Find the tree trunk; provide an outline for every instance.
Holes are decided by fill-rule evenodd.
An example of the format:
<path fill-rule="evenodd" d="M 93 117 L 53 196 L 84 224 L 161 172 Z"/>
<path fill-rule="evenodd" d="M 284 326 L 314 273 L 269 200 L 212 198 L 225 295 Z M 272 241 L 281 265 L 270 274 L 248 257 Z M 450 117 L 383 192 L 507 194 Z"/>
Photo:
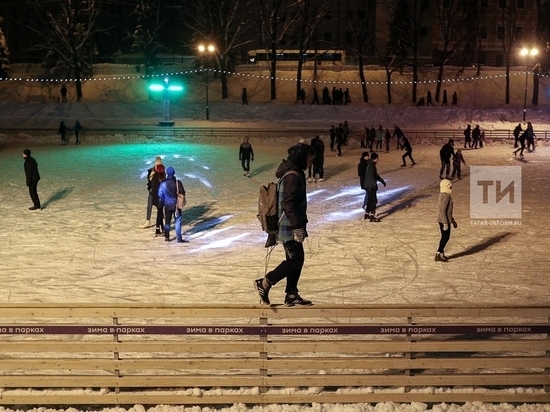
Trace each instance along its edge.
<path fill-rule="evenodd" d="M 301 78 L 302 74 L 303 62 L 301 58 L 299 59 L 297 66 L 297 76 L 296 89 L 296 93 L 297 99 L 300 95 L 301 85 Z"/>
<path fill-rule="evenodd" d="M 225 71 L 221 71 L 220 75 L 221 87 L 221 95 L 222 99 L 227 99 L 228 97 L 228 82 L 227 75 Z"/>
<path fill-rule="evenodd" d="M 271 66 L 270 73 L 271 77 L 270 82 L 271 96 L 271 100 L 276 100 L 276 47 L 276 43 L 272 41 L 271 50 L 271 60 L 270 64 Z"/>
<path fill-rule="evenodd" d="M 439 103 L 439 101 L 441 90 L 442 79 L 444 71 L 444 62 L 442 62 L 439 67 L 438 72 L 436 88 L 435 95 L 435 101 Z"/>
<path fill-rule="evenodd" d="M 506 66 L 505 85 L 505 104 L 510 104 L 510 53 L 506 53 Z"/>
<path fill-rule="evenodd" d="M 80 72 L 80 68 L 77 63 L 74 68 L 75 80 L 76 91 L 77 95 L 77 102 L 80 102 L 83 96 L 82 91 L 82 85 L 80 77 L 81 73 Z"/>
<path fill-rule="evenodd" d="M 392 103 L 391 86 L 391 75 L 392 75 L 391 71 L 390 71 L 386 69 L 386 80 L 387 98 L 387 103 L 390 104 Z"/>
<path fill-rule="evenodd" d="M 412 103 L 416 103 L 417 101 L 417 93 L 418 73 L 418 56 L 416 51 L 414 51 L 413 64 L 413 74 L 412 95 Z"/>
<path fill-rule="evenodd" d="M 362 91 L 363 97 L 363 101 L 368 104 L 368 94 L 365 77 L 363 66 L 363 56 L 359 54 L 358 59 L 358 65 L 359 75 L 361 82 Z"/>

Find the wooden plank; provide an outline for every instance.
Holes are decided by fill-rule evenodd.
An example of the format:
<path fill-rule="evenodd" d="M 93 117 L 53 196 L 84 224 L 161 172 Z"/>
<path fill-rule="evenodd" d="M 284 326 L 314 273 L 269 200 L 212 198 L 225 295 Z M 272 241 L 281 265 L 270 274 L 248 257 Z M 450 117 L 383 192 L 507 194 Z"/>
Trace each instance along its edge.
<path fill-rule="evenodd" d="M 276 341 L 261 342 L 243 341 L 216 341 L 212 340 L 192 342 L 185 342 L 180 340 L 166 341 L 132 341 L 112 342 L 52 340 L 14 341 L 0 340 L 0 353 L 23 352 L 52 353 L 99 353 L 103 352 L 138 353 L 188 353 L 192 354 L 209 353 L 252 353 L 267 352 L 273 355 L 278 355 L 309 352 L 314 353 L 333 353 L 356 354 L 382 353 L 423 352 L 449 352 L 453 353 L 466 352 L 480 352 L 485 353 L 494 352 L 511 353 L 518 352 L 522 353 L 543 352 L 550 351 L 550 340 L 494 340 L 485 340 L 467 341 L 457 340 L 435 341 L 416 341 L 412 342 L 398 341 L 359 341 L 340 340 L 322 341 L 292 340 L 284 342 Z"/>
<path fill-rule="evenodd" d="M 74 394 L 57 394 L 53 395 L 35 394 L 21 394 L 13 395 L 5 391 L 0 398 L 0 405 L 133 405 L 137 404 L 146 405 L 185 405 L 248 404 L 301 404 L 324 403 L 378 403 L 385 402 L 408 403 L 414 402 L 431 403 L 457 403 L 474 402 L 497 403 L 550 403 L 550 393 L 511 393 L 502 392 L 468 393 L 342 393 L 324 392 L 317 394 L 292 393 L 288 394 L 233 394 L 196 396 L 174 393 L 138 393 Z"/>
<path fill-rule="evenodd" d="M 277 370 L 319 370 L 342 369 L 346 370 L 369 369 L 509 369 L 550 368 L 550 358 L 542 357 L 459 358 L 417 358 L 413 359 L 401 358 L 359 358 L 355 357 L 335 358 L 313 358 L 309 357 L 297 358 L 268 359 L 254 358 L 164 358 L 116 359 L 80 358 L 64 359 L 13 358 L 3 359 L 0 363 L 0 370 L 8 375 L 14 371 L 25 371 L 26 375 L 34 371 L 59 370 L 63 375 L 68 370 L 74 371 L 109 370 L 133 371 L 146 370 L 224 370 L 228 371 L 268 369 L 272 374 Z"/>
<path fill-rule="evenodd" d="M 114 377 L 108 376 L 54 376 L 50 375 L 16 376 L 0 376 L 0 387 L 9 388 L 71 388 L 94 387 L 131 388 L 182 388 L 205 387 L 255 387 L 259 386 L 280 387 L 324 386 L 335 387 L 368 387 L 437 386 L 517 386 L 550 385 L 550 375 L 541 374 L 485 374 L 417 375 L 406 376 L 402 375 L 369 375 L 359 374 L 337 375 L 328 375 L 308 374 L 307 379 L 301 374 L 291 375 L 262 376 L 249 374 L 232 376 L 218 375 L 149 375 Z"/>

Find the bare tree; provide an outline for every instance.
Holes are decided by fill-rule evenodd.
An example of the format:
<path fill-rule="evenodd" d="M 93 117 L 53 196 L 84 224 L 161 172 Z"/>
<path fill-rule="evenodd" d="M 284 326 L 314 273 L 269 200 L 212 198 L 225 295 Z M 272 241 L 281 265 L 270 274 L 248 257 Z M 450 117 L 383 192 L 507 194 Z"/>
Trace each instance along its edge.
<path fill-rule="evenodd" d="M 251 8 L 252 0 L 194 0 L 186 2 L 186 14 L 185 23 L 192 31 L 192 41 L 196 44 L 203 42 L 211 43 L 215 45 L 214 55 L 220 76 L 222 99 L 228 99 L 228 84 L 227 73 L 232 71 L 235 66 L 237 51 L 243 45 L 252 41 L 245 39 L 244 34 L 249 31 L 252 23 L 248 18 L 247 10 Z"/>
<path fill-rule="evenodd" d="M 279 49 L 284 50 L 287 46 L 287 41 L 292 28 L 299 16 L 296 11 L 296 4 L 299 0 L 262 0 L 259 5 L 260 10 L 257 18 L 259 19 L 258 24 L 254 25 L 263 44 L 268 57 L 270 73 L 270 84 L 271 100 L 276 100 L 277 51 Z"/>
<path fill-rule="evenodd" d="M 28 0 L 35 13 L 35 18 L 28 24 L 28 28 L 40 36 L 43 42 L 36 47 L 47 52 L 46 61 L 48 72 L 57 74 L 65 70 L 67 78 L 74 74 L 78 103 L 82 98 L 82 75 L 91 73 L 91 66 L 89 62 L 89 43 L 91 35 L 99 30 L 96 26 L 96 19 L 99 14 L 99 8 L 96 8 L 96 0 L 59 0 L 55 2 L 47 2 L 40 0 Z"/>
<path fill-rule="evenodd" d="M 297 29 L 296 37 L 298 48 L 299 60 L 298 58 L 297 74 L 296 95 L 297 97 L 301 89 L 301 85 L 302 71 L 306 53 L 312 42 L 317 29 L 322 23 L 322 19 L 326 16 L 329 0 L 298 0 L 296 4 L 297 13 L 299 18 L 296 25 Z M 308 56 L 308 60 L 312 60 L 316 65 L 316 55 L 313 56 Z"/>
<path fill-rule="evenodd" d="M 161 4 L 162 0 L 133 0 L 137 3 L 130 17 L 136 20 L 134 31 L 128 35 L 132 40 L 131 51 L 138 51 L 143 53 L 143 62 L 145 70 L 145 74 L 150 74 L 150 68 L 156 66 L 156 55 L 159 49 L 164 48 L 159 39 L 158 33 L 165 20 L 162 19 Z"/>
<path fill-rule="evenodd" d="M 349 47 L 358 60 L 358 72 L 361 83 L 363 101 L 367 104 L 369 100 L 367 88 L 367 84 L 364 71 L 364 58 L 367 53 L 367 49 L 371 44 L 375 43 L 374 24 L 374 2 L 370 0 L 361 0 L 359 5 L 355 2 L 350 0 L 346 0 L 346 17 L 348 25 L 352 34 L 353 40 Z M 354 11 L 358 6 L 363 14 L 362 18 L 353 19 Z"/>
<path fill-rule="evenodd" d="M 394 0 L 388 3 L 394 19 L 394 24 L 398 26 L 396 33 L 399 37 L 399 40 L 407 49 L 411 58 L 410 61 L 413 71 L 412 78 L 412 102 L 416 104 L 417 98 L 418 70 L 420 65 L 419 60 L 421 46 L 423 45 L 420 33 L 423 25 L 428 3 L 421 0 Z"/>
<path fill-rule="evenodd" d="M 0 78 L 5 78 L 9 76 L 9 51 L 6 39 L 0 27 Z M 3 18 L 0 16 L 0 23 L 3 23 Z"/>
<path fill-rule="evenodd" d="M 510 104 L 510 69 L 513 53 L 518 51 L 521 44 L 533 37 L 525 29 L 530 26 L 527 22 L 535 16 L 530 16 L 526 9 L 518 9 L 516 1 L 504 0 L 500 0 L 490 8 L 489 15 L 490 20 L 496 28 L 496 37 L 502 44 L 502 48 L 504 56 L 505 72 L 505 104 Z"/>

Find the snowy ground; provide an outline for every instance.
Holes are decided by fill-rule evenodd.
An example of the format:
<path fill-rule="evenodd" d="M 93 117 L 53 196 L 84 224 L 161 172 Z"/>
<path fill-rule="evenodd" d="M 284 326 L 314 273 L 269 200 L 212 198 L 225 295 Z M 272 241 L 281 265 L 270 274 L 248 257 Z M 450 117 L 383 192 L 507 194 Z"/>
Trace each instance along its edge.
<path fill-rule="evenodd" d="M 237 153 L 240 139 L 178 140 L 169 137 L 150 139 L 131 136 L 96 136 L 84 133 L 82 145 L 60 146 L 54 131 L 39 138 L 28 135 L 0 135 L 0 163 L 3 169 L 0 184 L 0 256 L 3 278 L 0 300 L 5 303 L 41 302 L 258 303 L 252 280 L 265 274 L 265 240 L 256 218 L 258 187 L 274 179 L 274 171 L 288 149 L 299 138 L 251 139 L 255 154 L 251 179 L 243 178 Z M 527 153 L 524 162 L 514 157 L 509 143 L 490 143 L 482 150 L 465 150 L 464 179 L 454 182 L 455 217 L 460 226 L 453 232 L 447 250 L 451 261 L 443 264 L 433 262 L 439 236 L 436 220 L 440 142 L 431 145 L 415 142 L 413 154 L 418 166 L 401 168 L 400 152 L 380 153 L 379 172 L 389 185 L 379 191 L 381 223 L 364 223 L 356 168 L 362 149 L 353 141 L 339 158 L 327 149 L 325 164 L 325 182 L 309 185 L 309 238 L 305 244 L 306 258 L 299 292 L 316 303 L 444 303 L 547 304 L 549 296 L 548 241 L 550 190 L 548 184 L 550 148 L 541 142 L 534 153 Z M 474 225 L 470 217 L 469 165 L 520 166 L 522 171 L 522 225 Z M 184 212 L 184 229 L 188 244 L 167 243 L 153 235 L 154 229 L 142 229 L 147 197 L 144 174 L 158 154 L 183 182 L 187 191 L 188 206 Z M 153 122 L 157 116 L 149 102 L 138 105 L 92 104 L 45 105 L 4 103 L 0 118 L 2 126 L 42 127 L 55 130 L 61 113 L 74 119 L 76 111 L 81 122 Z M 213 109 L 222 119 L 213 125 L 240 124 L 246 120 L 236 114 L 245 112 L 247 122 L 301 127 L 300 115 L 323 127 L 335 120 L 349 120 L 352 125 L 369 125 L 364 108 L 324 108 L 260 104 L 247 107 L 219 102 Z M 457 115 L 440 122 L 442 108 L 381 108 L 386 116 L 372 122 L 389 128 L 398 123 L 406 130 L 410 123 L 462 129 L 468 109 L 454 109 Z M 426 405 L 381 404 L 374 406 L 363 405 L 296 407 L 280 406 L 254 407 L 255 411 L 361 411 L 424 410 Z M 27 209 L 31 204 L 25 184 L 21 151 L 28 146 L 38 162 L 42 179 L 38 187 L 44 210 L 32 212 Z M 435 405 L 433 411 L 476 410 L 511 410 L 550 411 L 550 405 L 513 406 L 480 404 Z M 509 108 L 480 111 L 478 116 L 490 124 Z M 283 257 L 282 246 L 276 247 L 267 266 L 272 269 Z M 285 287 L 278 285 L 271 292 L 272 302 L 282 302 Z M 516 123 L 517 113 L 496 129 Z M 199 113 L 205 107 L 197 103 L 188 109 Z M 243 411 L 246 407 L 237 405 L 226 410 Z M 202 123 L 198 114 L 189 122 Z M 176 408 L 157 407 L 165 412 Z M 306 117 L 304 110 L 317 114 Z"/>

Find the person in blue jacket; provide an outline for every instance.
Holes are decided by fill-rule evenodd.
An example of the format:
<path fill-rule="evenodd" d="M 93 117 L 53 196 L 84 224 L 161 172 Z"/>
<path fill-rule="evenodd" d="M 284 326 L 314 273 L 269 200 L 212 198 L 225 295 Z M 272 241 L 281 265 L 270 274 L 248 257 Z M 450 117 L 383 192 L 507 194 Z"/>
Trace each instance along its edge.
<path fill-rule="evenodd" d="M 177 208 L 177 196 L 179 192 L 185 195 L 185 191 L 183 185 L 180 180 L 176 180 L 175 175 L 175 171 L 173 167 L 168 167 L 166 170 L 166 178 L 161 182 L 158 190 L 159 204 L 164 206 L 164 231 L 165 241 L 170 241 L 170 230 L 172 218 L 175 215 L 175 222 L 176 238 L 178 243 L 184 242 L 181 231 L 182 214 L 182 210 Z"/>

